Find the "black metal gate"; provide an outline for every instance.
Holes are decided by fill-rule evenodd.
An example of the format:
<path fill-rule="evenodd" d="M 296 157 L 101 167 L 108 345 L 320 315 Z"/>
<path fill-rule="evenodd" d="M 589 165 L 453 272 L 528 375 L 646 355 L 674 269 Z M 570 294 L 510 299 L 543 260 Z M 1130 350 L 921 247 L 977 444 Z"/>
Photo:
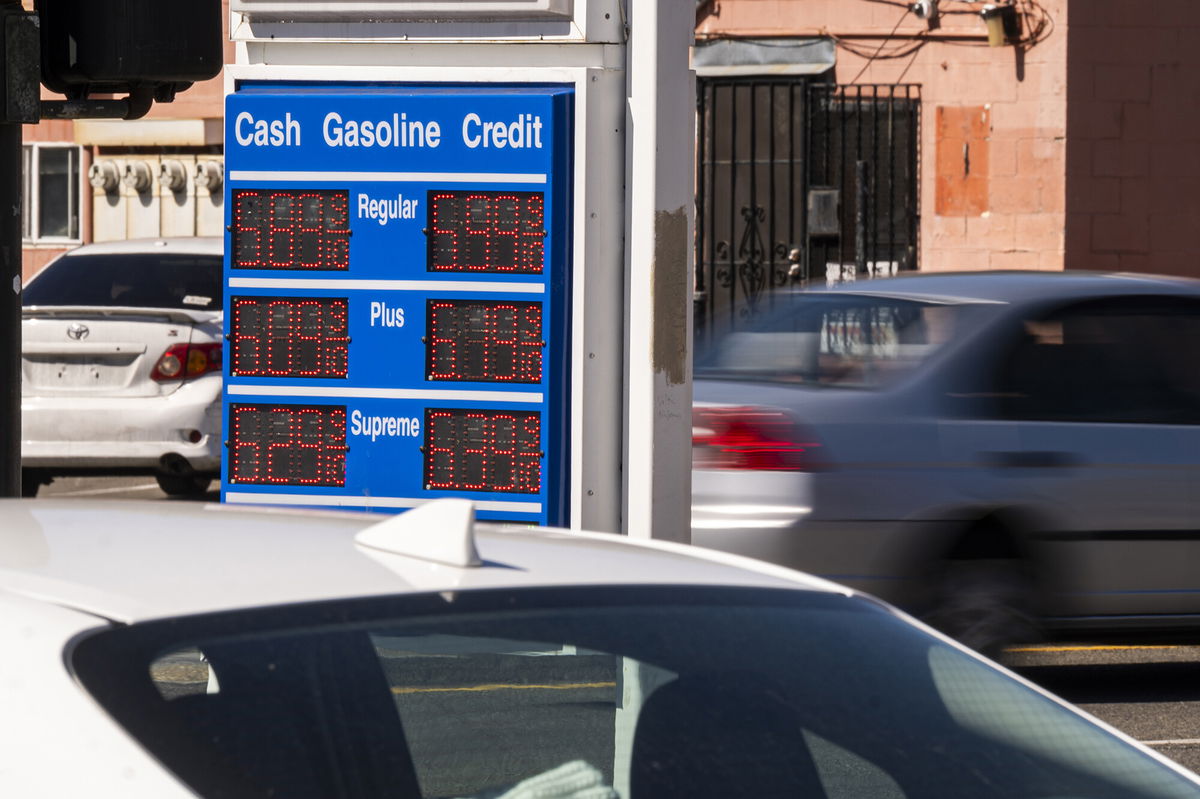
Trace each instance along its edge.
<path fill-rule="evenodd" d="M 697 145 L 696 330 L 699 343 L 740 326 L 745 320 L 771 306 L 773 290 L 807 281 L 824 282 L 875 276 L 915 268 L 919 222 L 918 199 L 919 87 L 912 85 L 835 85 L 794 78 L 701 78 L 698 95 L 699 140 Z"/>

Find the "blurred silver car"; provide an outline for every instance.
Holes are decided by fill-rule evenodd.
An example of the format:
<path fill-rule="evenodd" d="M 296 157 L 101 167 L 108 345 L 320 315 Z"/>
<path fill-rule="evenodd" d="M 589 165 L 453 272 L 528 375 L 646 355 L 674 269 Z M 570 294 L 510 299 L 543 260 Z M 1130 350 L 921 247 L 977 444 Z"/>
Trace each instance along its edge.
<path fill-rule="evenodd" d="M 469 501 L 441 500 L 397 516 L 253 509 L 224 505 L 43 500 L 0 500 L 0 652 L 4 653 L 0 699 L 0 796 L 26 799 L 86 796 L 143 799 L 192 797 L 571 799 L 759 799 L 763 797 L 878 797 L 882 799 L 1199 799 L 1199 777 L 874 599 L 777 566 L 692 547 L 599 534 L 476 524 Z"/>
<path fill-rule="evenodd" d="M 30 280 L 23 290 L 22 353 L 22 444 L 23 494 L 31 496 L 57 475 L 134 473 L 153 475 L 166 494 L 202 494 L 219 473 L 221 452 L 222 318 L 222 240 L 219 236 L 119 241 L 81 246 L 54 260 Z"/>
<path fill-rule="evenodd" d="M 972 645 L 985 648 L 1048 631 L 1200 629 L 1200 281 L 1120 274 L 1000 272 L 916 275 L 778 295 L 772 308 L 747 329 L 727 336 L 697 365 L 694 409 L 693 542 L 806 570 L 881 596 L 914 611 Z"/>

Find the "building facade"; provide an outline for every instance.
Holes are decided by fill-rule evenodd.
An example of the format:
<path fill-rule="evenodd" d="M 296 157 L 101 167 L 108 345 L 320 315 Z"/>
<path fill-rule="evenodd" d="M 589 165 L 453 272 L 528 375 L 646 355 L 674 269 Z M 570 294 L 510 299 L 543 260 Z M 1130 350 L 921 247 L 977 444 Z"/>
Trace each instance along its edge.
<path fill-rule="evenodd" d="M 915 204 L 899 212 L 915 229 L 910 257 L 875 257 L 860 231 L 841 230 L 842 251 L 856 254 L 858 274 L 885 261 L 886 268 L 945 270 L 1004 268 L 1123 270 L 1200 277 L 1193 236 L 1200 223 L 1200 19 L 1200 6 L 1181 0 L 1017 0 L 1010 2 L 851 0 L 707 0 L 697 5 L 696 50 L 700 82 L 754 79 L 829 85 L 849 99 L 877 89 L 890 93 L 902 86 L 915 100 L 914 146 L 899 155 L 915 159 Z M 837 195 L 822 198 L 820 185 L 807 185 L 805 235 L 821 229 L 821 201 L 851 206 L 856 184 L 865 198 L 878 194 L 882 167 L 864 170 L 862 154 L 848 156 Z M 764 246 L 772 254 L 805 247 L 782 239 Z M 805 272 L 818 278 L 825 264 L 808 263 Z M 740 57 L 729 55 L 734 45 L 751 46 Z M 725 269 L 736 275 L 740 265 L 735 257 Z M 867 218 L 867 236 L 882 223 Z M 741 240 L 733 230 L 729 245 L 736 250 Z M 896 133 L 894 108 L 887 129 Z M 891 140 L 892 151 L 909 145 Z"/>
<path fill-rule="evenodd" d="M 731 283 L 735 301 L 794 280 L 908 269 L 943 270 L 997 268 L 1106 269 L 1200 276 L 1192 235 L 1200 226 L 1200 6 L 1183 0 L 1018 0 L 1010 6 L 1017 27 L 996 47 L 982 13 L 994 4 L 956 0 L 705 0 L 697 5 L 695 62 L 699 74 L 698 287 L 702 299 Z M 222 226 L 222 76 L 183 91 L 171 104 L 156 104 L 144 119 L 50 121 L 24 128 L 24 277 L 29 277 L 58 253 L 81 243 L 143 236 L 220 234 Z"/>
<path fill-rule="evenodd" d="M 23 276 L 26 280 L 63 251 L 87 242 L 160 236 L 221 235 L 223 227 L 223 75 L 180 92 L 172 103 L 154 105 L 146 116 L 137 120 L 53 120 L 23 127 Z M 233 49 L 226 36 L 225 63 L 232 62 Z M 227 1 L 221 15 L 228 27 Z M 43 97 L 62 99 L 43 90 Z"/>

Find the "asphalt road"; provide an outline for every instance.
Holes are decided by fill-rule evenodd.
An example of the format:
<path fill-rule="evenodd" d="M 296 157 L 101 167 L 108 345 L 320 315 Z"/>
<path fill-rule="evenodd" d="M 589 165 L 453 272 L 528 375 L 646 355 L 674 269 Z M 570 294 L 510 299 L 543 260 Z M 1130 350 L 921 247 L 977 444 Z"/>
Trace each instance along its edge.
<path fill-rule="evenodd" d="M 67 498 L 71 497 L 140 500 L 219 501 L 219 493 L 216 481 L 212 484 L 212 489 L 201 496 L 190 498 L 181 498 L 169 497 L 160 489 L 153 477 L 61 477 L 55 479 L 50 485 L 41 487 L 37 497 L 50 498 Z"/>
<path fill-rule="evenodd" d="M 1200 773 L 1200 646 L 1160 645 L 1081 644 L 1056 643 L 1027 647 L 1015 647 L 1001 658 L 1013 670 L 1188 768 Z"/>
<path fill-rule="evenodd" d="M 1053 643 L 1045 645 L 1012 648 L 1001 660 L 1015 671 L 1188 768 L 1200 772 L 1200 646 Z M 86 497 L 136 500 L 219 501 L 219 491 L 213 490 L 192 500 L 166 497 L 152 478 L 123 477 L 119 478 L 61 478 L 40 490 L 39 497 Z M 595 712 L 594 707 L 584 707 L 580 712 Z"/>

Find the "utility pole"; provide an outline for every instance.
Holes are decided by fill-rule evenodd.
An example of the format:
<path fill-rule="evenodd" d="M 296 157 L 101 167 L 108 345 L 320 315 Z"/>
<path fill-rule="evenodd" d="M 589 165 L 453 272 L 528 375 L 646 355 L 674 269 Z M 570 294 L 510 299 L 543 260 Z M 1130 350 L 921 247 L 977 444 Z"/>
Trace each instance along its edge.
<path fill-rule="evenodd" d="M 0 380 L 0 496 L 10 497 L 21 496 L 21 327 L 22 240 L 22 124 L 36 123 L 39 118 L 39 36 L 36 16 L 24 10 L 19 0 L 0 0 L 0 46 L 3 50 L 2 71 L 3 113 L 0 119 L 0 271 Z"/>
<path fill-rule="evenodd" d="M 630 4 L 630 42 L 628 46 L 627 226 L 626 367 L 626 509 L 624 533 L 637 537 L 689 542 L 691 451 L 692 232 L 694 228 L 694 162 L 695 78 L 688 66 L 688 51 L 693 39 L 694 5 L 676 0 L 641 0 Z"/>

